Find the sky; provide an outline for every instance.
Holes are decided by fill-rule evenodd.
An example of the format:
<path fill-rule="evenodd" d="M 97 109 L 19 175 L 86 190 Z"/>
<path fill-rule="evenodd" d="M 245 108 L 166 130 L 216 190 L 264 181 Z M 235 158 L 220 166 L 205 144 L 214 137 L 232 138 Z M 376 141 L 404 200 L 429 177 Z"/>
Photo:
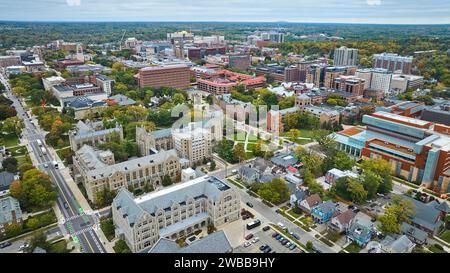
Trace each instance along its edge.
<path fill-rule="evenodd" d="M 348 23 L 397 24 L 450 24 L 450 0 L 445 0 L 0 0 L 0 20 L 35 21 L 219 21 L 242 22 L 274 22 L 278 21 L 299 22 Z"/>

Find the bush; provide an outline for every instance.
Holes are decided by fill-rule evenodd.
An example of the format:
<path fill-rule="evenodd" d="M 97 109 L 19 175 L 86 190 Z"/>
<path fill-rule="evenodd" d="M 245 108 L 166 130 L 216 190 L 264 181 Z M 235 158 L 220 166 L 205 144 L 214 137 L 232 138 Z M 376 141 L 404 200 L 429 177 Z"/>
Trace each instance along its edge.
<path fill-rule="evenodd" d="M 116 253 L 131 253 L 131 251 L 127 245 L 124 240 L 118 240 L 113 248 Z"/>
<path fill-rule="evenodd" d="M 113 221 L 111 218 L 104 218 L 100 220 L 100 226 L 103 232 L 109 241 L 110 241 L 114 238 L 115 234 L 115 229 Z"/>

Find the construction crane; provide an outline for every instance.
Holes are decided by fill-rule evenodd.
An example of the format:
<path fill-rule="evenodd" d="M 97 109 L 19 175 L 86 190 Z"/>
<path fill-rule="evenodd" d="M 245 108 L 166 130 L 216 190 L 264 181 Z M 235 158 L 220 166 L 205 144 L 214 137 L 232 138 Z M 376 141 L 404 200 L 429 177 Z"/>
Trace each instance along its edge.
<path fill-rule="evenodd" d="M 126 34 L 126 30 L 124 30 L 123 34 L 119 42 L 119 49 L 121 52 L 122 48 L 122 44 L 125 34 Z"/>

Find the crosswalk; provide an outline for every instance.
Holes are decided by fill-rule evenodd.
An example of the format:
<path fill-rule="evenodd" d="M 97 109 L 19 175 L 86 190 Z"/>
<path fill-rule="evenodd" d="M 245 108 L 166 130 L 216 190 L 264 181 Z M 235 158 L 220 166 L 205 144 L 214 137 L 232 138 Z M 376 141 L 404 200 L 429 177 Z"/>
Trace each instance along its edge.
<path fill-rule="evenodd" d="M 91 227 L 87 227 L 77 231 L 73 233 L 70 234 L 73 235 L 77 235 L 75 236 L 82 234 L 86 232 L 88 232 L 94 229 L 93 226 L 89 226 Z"/>

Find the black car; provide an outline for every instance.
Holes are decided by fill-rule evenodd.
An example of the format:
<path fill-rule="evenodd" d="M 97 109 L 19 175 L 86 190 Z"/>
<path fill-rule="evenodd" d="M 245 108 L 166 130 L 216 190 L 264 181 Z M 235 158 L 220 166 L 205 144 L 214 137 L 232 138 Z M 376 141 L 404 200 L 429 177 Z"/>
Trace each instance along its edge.
<path fill-rule="evenodd" d="M 292 235 L 295 239 L 300 240 L 300 236 L 294 233 Z"/>
<path fill-rule="evenodd" d="M 5 248 L 12 245 L 12 243 L 10 242 L 3 242 L 5 243 L 1 243 L 0 246 L 1 249 Z"/>
<path fill-rule="evenodd" d="M 264 251 L 268 246 L 269 248 L 269 246 L 265 244 L 261 246 L 260 246 L 259 250 L 262 251 Z"/>
<path fill-rule="evenodd" d="M 67 202 L 63 202 L 65 203 L 63 204 L 65 209 L 68 209 L 69 207 Z"/>
<path fill-rule="evenodd" d="M 269 226 L 265 226 L 261 229 L 264 231 L 266 231 L 270 229 L 270 227 Z"/>
<path fill-rule="evenodd" d="M 246 204 L 248 207 L 253 208 L 253 204 L 249 202 L 246 203 Z"/>
<path fill-rule="evenodd" d="M 265 248 L 263 252 L 266 253 L 270 253 L 272 250 L 273 249 L 269 246 Z"/>

